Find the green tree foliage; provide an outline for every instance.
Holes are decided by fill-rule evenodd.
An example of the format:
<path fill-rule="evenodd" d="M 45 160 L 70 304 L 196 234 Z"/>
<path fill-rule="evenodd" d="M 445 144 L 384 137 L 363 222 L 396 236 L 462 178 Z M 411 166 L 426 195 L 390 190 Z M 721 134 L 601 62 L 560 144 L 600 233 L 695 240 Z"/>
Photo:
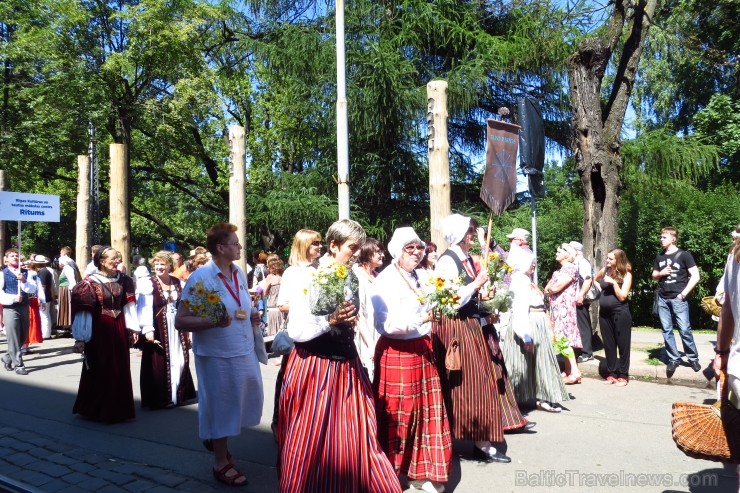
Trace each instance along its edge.
<path fill-rule="evenodd" d="M 730 233 L 734 230 L 740 216 L 740 204 L 737 186 L 724 185 L 708 191 L 703 191 L 686 182 L 665 180 L 658 182 L 644 182 L 632 185 L 625 193 L 620 213 L 619 244 L 625 250 L 633 265 L 634 286 L 631 301 L 636 324 L 655 325 L 656 321 L 651 321 L 650 310 L 655 282 L 650 278 L 654 257 L 661 252 L 659 234 L 661 227 L 674 226 L 679 230 L 678 246 L 691 252 L 699 267 L 702 278 L 692 295 L 692 308 L 691 313 L 695 326 L 717 328 L 710 318 L 697 307 L 700 298 L 714 293 L 723 270 L 731 240 Z"/>

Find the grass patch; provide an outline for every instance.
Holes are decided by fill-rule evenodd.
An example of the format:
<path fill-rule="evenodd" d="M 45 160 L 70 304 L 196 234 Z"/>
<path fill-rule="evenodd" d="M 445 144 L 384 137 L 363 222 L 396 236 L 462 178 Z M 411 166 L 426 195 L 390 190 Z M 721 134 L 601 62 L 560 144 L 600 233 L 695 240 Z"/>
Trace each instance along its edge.
<path fill-rule="evenodd" d="M 663 348 L 663 345 L 661 344 L 653 347 L 642 348 L 639 350 L 645 351 L 648 357 L 646 361 L 649 365 L 656 366 L 663 366 L 666 364 L 660 359 Z"/>

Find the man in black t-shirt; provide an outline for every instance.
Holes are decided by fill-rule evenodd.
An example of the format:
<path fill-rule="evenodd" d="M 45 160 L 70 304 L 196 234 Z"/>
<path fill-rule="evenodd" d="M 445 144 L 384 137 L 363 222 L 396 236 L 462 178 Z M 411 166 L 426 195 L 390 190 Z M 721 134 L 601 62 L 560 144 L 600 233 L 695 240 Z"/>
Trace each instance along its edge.
<path fill-rule="evenodd" d="M 659 283 L 659 316 L 662 328 L 668 360 L 666 372 L 668 379 L 672 376 L 680 364 L 680 358 L 673 333 L 674 322 L 677 325 L 688 361 L 694 371 L 699 371 L 701 367 L 690 324 L 688 303 L 686 299 L 700 280 L 700 274 L 693 257 L 689 252 L 680 249 L 676 246 L 677 230 L 671 226 L 661 229 L 660 241 L 665 253 L 656 256 L 651 277 Z"/>

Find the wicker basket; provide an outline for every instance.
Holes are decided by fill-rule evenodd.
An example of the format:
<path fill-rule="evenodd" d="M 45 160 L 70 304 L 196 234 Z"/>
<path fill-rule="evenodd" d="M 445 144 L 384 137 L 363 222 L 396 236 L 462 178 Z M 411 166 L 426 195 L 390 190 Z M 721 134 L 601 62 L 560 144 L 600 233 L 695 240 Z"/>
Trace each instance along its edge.
<path fill-rule="evenodd" d="M 678 448 L 690 457 L 707 460 L 734 463 L 740 463 L 740 410 L 736 409 L 728 400 L 728 390 L 723 373 L 720 378 L 721 392 L 721 399 L 715 405 L 710 405 L 687 402 L 675 402 L 672 407 L 672 436 Z"/>
<path fill-rule="evenodd" d="M 703 310 L 709 314 L 719 318 L 722 306 L 718 301 L 715 296 L 707 296 L 702 298 L 700 304 Z"/>

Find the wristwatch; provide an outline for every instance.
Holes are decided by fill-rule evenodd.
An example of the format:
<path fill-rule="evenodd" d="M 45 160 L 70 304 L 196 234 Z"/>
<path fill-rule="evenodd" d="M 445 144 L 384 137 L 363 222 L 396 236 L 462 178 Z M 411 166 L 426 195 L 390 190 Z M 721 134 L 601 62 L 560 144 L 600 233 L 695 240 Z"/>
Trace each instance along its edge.
<path fill-rule="evenodd" d="M 680 292 L 677 296 L 677 298 L 678 298 L 682 301 L 686 300 L 685 299 L 685 296 L 681 293 Z"/>

